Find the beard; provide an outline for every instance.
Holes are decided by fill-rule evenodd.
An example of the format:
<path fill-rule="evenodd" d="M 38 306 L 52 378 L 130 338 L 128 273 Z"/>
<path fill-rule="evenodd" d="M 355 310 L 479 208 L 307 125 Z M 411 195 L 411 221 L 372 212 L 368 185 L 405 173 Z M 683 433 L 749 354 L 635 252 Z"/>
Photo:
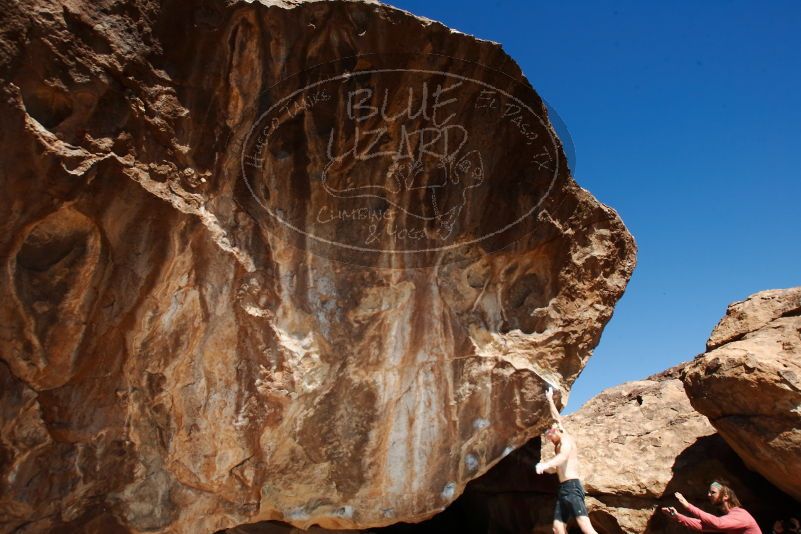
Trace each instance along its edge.
<path fill-rule="evenodd" d="M 711 503 L 714 507 L 717 510 L 722 513 L 726 513 L 727 511 L 724 500 L 720 498 L 717 499 L 712 501 Z"/>

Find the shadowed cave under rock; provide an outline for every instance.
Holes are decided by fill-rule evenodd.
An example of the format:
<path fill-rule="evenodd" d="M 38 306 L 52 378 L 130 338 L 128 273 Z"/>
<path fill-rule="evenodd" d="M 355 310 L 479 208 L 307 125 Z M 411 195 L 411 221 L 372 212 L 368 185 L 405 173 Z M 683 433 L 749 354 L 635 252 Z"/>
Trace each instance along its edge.
<path fill-rule="evenodd" d="M 551 499 L 559 483 L 554 475 L 537 476 L 532 467 L 540 460 L 541 440 L 538 436 L 503 459 L 485 474 L 469 483 L 462 495 L 440 513 L 429 519 L 415 524 L 404 523 L 358 531 L 334 531 L 313 527 L 308 531 L 318 533 L 339 532 L 389 534 L 420 534 L 450 532 L 485 533 L 517 532 L 508 528 L 513 525 L 522 530 L 531 530 L 538 524 L 549 524 L 552 507 Z M 280 521 L 267 521 L 219 531 L 214 534 L 287 534 L 291 532 L 302 532 Z M 495 502 L 510 498 L 514 501 L 521 499 L 534 499 L 537 503 L 531 507 L 492 507 Z M 505 515 L 503 519 L 493 516 L 499 511 Z"/>

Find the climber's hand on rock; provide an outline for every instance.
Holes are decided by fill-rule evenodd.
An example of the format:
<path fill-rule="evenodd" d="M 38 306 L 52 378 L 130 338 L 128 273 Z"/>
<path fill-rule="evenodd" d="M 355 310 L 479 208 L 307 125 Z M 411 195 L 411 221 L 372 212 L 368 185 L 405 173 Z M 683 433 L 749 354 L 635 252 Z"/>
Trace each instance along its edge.
<path fill-rule="evenodd" d="M 674 495 L 681 505 L 686 508 L 690 505 L 689 504 L 688 502 L 680 492 L 676 492 Z"/>
<path fill-rule="evenodd" d="M 553 396 L 554 392 L 552 387 L 549 386 L 547 390 L 546 391 L 546 399 L 550 401 L 551 400 L 553 400 Z"/>
<path fill-rule="evenodd" d="M 663 513 L 674 518 L 677 513 L 676 509 L 673 507 L 662 507 L 661 509 Z"/>
<path fill-rule="evenodd" d="M 544 463 L 540 462 L 536 464 L 535 469 L 535 470 L 538 475 L 543 473 L 545 471 L 545 467 Z"/>

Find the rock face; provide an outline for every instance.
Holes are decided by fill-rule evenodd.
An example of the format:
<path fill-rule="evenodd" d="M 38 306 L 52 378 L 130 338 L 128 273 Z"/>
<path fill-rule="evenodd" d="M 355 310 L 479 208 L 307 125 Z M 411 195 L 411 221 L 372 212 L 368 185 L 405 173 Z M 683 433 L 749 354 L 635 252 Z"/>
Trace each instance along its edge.
<path fill-rule="evenodd" d="M 624 384 L 605 391 L 590 401 L 581 409 L 565 419 L 565 427 L 580 443 L 580 457 L 591 518 L 598 532 L 611 533 L 682 532 L 686 531 L 654 510 L 658 506 L 676 506 L 673 493 L 679 491 L 696 504 L 706 503 L 706 491 L 710 482 L 717 479 L 727 479 L 740 499 L 761 524 L 768 525 L 786 509 L 792 506 L 791 500 L 747 468 L 734 452 L 715 431 L 707 419 L 692 408 L 679 378 L 681 366 L 645 380 Z M 543 453 L 546 458 L 553 453 L 550 444 Z"/>
<path fill-rule="evenodd" d="M 766 326 L 773 321 L 782 317 L 797 316 L 801 311 L 801 287 L 781 290 L 766 290 L 753 295 L 743 301 L 735 302 L 728 306 L 726 314 L 716 326 L 707 341 L 707 350 L 710 351 L 731 342 L 740 340 L 749 334 Z"/>
<path fill-rule="evenodd" d="M 775 518 L 791 516 L 797 509 L 797 503 L 747 467 L 703 416 L 693 410 L 683 390 L 679 367 L 641 381 L 631 382 L 605 391 L 590 401 L 579 411 L 565 418 L 567 429 L 578 438 L 590 517 L 596 530 L 602 534 L 680 533 L 687 531 L 656 512 L 656 507 L 677 505 L 672 493 L 680 491 L 698 505 L 706 503 L 706 489 L 712 480 L 726 479 L 767 533 Z M 535 462 L 554 453 L 551 444 L 543 447 L 538 437 L 502 460 L 485 474 L 468 484 L 464 494 L 443 514 L 406 530 L 380 529 L 387 534 L 425 532 L 499 533 L 522 532 L 550 533 L 558 480 L 554 475 L 537 476 L 534 471 Z M 259 534 L 258 526 L 247 532 Z"/>
<path fill-rule="evenodd" d="M 380 4 L 356 2 L 130 1 L 2 2 L 0 136 L 0 205 L 5 206 L 0 239 L 0 377 L 2 384 L 0 455 L 0 530 L 208 532 L 249 522 L 278 519 L 299 527 L 356 528 L 427 518 L 453 501 L 470 481 L 545 427 L 543 393 L 546 381 L 568 389 L 591 353 L 634 267 L 635 244 L 618 217 L 573 181 L 541 100 L 500 46 L 451 31 L 441 25 Z"/>
<path fill-rule="evenodd" d="M 579 443 L 583 478 L 593 523 L 604 527 L 605 532 L 646 533 L 650 521 L 663 522 L 654 509 L 663 497 L 670 497 L 668 486 L 675 492 L 673 481 L 678 467 L 684 467 L 681 473 L 687 486 L 679 490 L 696 501 L 705 497 L 707 480 L 714 477 L 713 469 L 721 467 L 716 461 L 718 455 L 710 455 L 707 463 L 705 456 L 721 444 L 713 438 L 714 430 L 705 418 L 693 410 L 685 394 L 681 381 L 675 378 L 665 378 L 661 380 L 646 380 L 628 383 L 604 391 L 563 422 L 567 430 Z M 550 445 L 543 452 L 546 458 L 554 453 Z"/>
<path fill-rule="evenodd" d="M 695 409 L 707 416 L 718 431 L 751 468 L 760 473 L 778 487 L 801 502 L 801 372 L 801 288 L 760 292 L 741 302 L 732 303 L 710 337 L 707 352 L 686 368 L 683 379 L 687 393 Z"/>

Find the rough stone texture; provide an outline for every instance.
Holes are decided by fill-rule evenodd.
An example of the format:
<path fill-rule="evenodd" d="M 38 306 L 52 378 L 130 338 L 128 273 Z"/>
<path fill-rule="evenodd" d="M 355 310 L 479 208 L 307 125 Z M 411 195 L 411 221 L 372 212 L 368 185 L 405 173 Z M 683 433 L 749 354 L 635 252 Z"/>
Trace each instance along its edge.
<path fill-rule="evenodd" d="M 677 505 L 672 493 L 680 491 L 697 504 L 706 504 L 706 489 L 713 479 L 727 479 L 766 531 L 777 517 L 786 517 L 796 512 L 798 503 L 777 489 L 761 476 L 749 469 L 702 415 L 692 409 L 679 379 L 680 367 L 643 380 L 624 384 L 605 391 L 590 401 L 579 411 L 565 418 L 567 427 L 580 441 L 581 457 L 591 521 L 600 534 L 680 533 L 685 531 L 654 510 L 658 506 Z M 551 457 L 552 445 L 543 446 L 539 438 L 535 438 L 502 460 L 485 474 L 469 484 L 460 499 L 432 522 L 419 523 L 418 528 L 405 530 L 381 529 L 388 534 L 440 532 L 489 533 L 530 532 L 550 534 L 554 502 L 559 479 L 553 475 L 536 476 L 533 467 L 542 456 Z M 260 534 L 255 526 L 250 534 Z"/>
<path fill-rule="evenodd" d="M 704 416 L 695 411 L 686 395 L 681 378 L 692 375 L 703 359 L 679 366 L 644 380 L 628 383 L 608 389 L 592 399 L 577 412 L 565 418 L 565 425 L 580 443 L 582 468 L 591 518 L 600 534 L 641 533 L 678 533 L 686 531 L 655 512 L 657 506 L 677 505 L 672 494 L 679 490 L 697 504 L 706 502 L 706 489 L 711 480 L 728 480 L 744 504 L 768 533 L 775 519 L 797 515 L 798 503 L 748 467 Z M 534 439 L 505 458 L 485 474 L 469 484 L 461 498 L 434 522 L 423 522 L 415 529 L 398 530 L 382 529 L 387 534 L 455 531 L 468 533 L 523 532 L 549 533 L 557 481 L 555 476 L 537 476 L 532 468 L 542 456 L 549 457 L 553 448 Z M 797 312 L 798 289 L 760 293 L 745 301 L 733 304 L 717 329 L 725 328 L 726 334 L 715 331 L 712 336 L 724 341 L 749 339 L 746 324 L 755 330 L 767 327 L 786 334 L 786 328 L 769 325 Z M 263 524 L 251 526 L 244 531 L 248 534 L 266 534 L 282 526 Z"/>
<path fill-rule="evenodd" d="M 693 410 L 683 391 L 680 366 L 643 380 L 624 384 L 605 391 L 590 401 L 577 412 L 565 418 L 565 424 L 580 441 L 582 468 L 588 493 L 587 501 L 594 527 L 601 534 L 681 533 L 686 531 L 654 511 L 657 506 L 677 505 L 672 493 L 680 491 L 697 504 L 706 503 L 706 489 L 713 479 L 727 479 L 766 533 L 776 518 L 791 516 L 797 512 L 798 503 L 775 487 L 757 473 L 750 470 L 703 416 Z M 502 460 L 484 475 L 469 483 L 463 495 L 441 515 L 407 530 L 380 529 L 388 534 L 403 534 L 437 532 L 490 533 L 550 533 L 554 501 L 558 480 L 554 475 L 536 476 L 533 467 L 542 456 L 551 457 L 551 445 L 543 447 L 539 438 L 535 438 Z M 249 534 L 260 534 L 255 527 Z"/>
<path fill-rule="evenodd" d="M 696 504 L 705 503 L 708 484 L 713 480 L 721 478 L 728 480 L 744 504 L 763 525 L 768 525 L 788 507 L 792 507 L 791 500 L 747 468 L 706 419 L 692 408 L 679 376 L 683 367 L 679 366 L 645 380 L 627 383 L 604 391 L 575 413 L 565 418 L 565 425 L 581 445 L 580 457 L 591 517 L 600 533 L 685 532 L 654 510 L 656 506 L 676 505 L 673 492 L 680 491 Z"/>
<path fill-rule="evenodd" d="M 729 481 L 742 500 L 765 529 L 777 518 L 792 515 L 798 504 L 744 464 L 702 415 L 693 410 L 683 390 L 679 367 L 641 381 L 632 382 L 608 389 L 591 400 L 577 412 L 565 418 L 565 426 L 578 439 L 588 506 L 594 527 L 601 534 L 681 533 L 686 531 L 655 511 L 656 507 L 677 505 L 672 493 L 680 491 L 697 504 L 706 503 L 706 490 L 711 480 L 724 479 Z M 483 476 L 469 484 L 463 496 L 470 498 L 470 524 L 487 525 L 487 528 L 460 528 L 450 530 L 464 532 L 532 532 L 544 534 L 551 532 L 553 507 L 558 481 L 554 475 L 537 476 L 532 467 L 542 457 L 550 457 L 553 453 L 551 444 L 543 446 L 536 438 L 503 460 Z"/>
<path fill-rule="evenodd" d="M 694 408 L 708 417 L 718 431 L 749 466 L 801 502 L 801 372 L 801 288 L 760 292 L 741 302 L 730 305 L 724 318 L 713 331 L 708 346 L 713 347 L 686 368 L 683 379 L 686 390 Z"/>
<path fill-rule="evenodd" d="M 782 317 L 801 313 L 801 287 L 779 290 L 768 290 L 760 292 L 743 301 L 734 302 L 728 306 L 726 314 L 716 326 L 707 341 L 707 350 L 711 350 L 733 341 L 737 341 L 752 332 L 759 330 L 774 320 Z"/>
<path fill-rule="evenodd" d="M 467 484 L 464 492 L 446 509 L 430 519 L 417 523 L 400 523 L 359 532 L 367 534 L 437 534 L 445 532 L 458 532 L 466 534 L 497 534 L 513 532 L 530 533 L 535 525 L 550 525 L 553 508 L 553 493 L 556 487 L 554 478 L 537 476 L 533 467 L 539 459 L 540 441 L 538 436 L 505 457 L 486 473 Z M 291 526 L 273 521 L 240 526 L 226 530 L 224 534 L 291 534 L 295 532 Z M 327 530 L 319 530 L 320 534 L 331 532 Z"/>
<path fill-rule="evenodd" d="M 31 1 L 0 4 L 0 202 L 5 212 L 0 224 L 0 371 L 2 382 L 0 457 L 0 529 L 22 532 L 206 532 L 272 518 L 301 527 L 355 528 L 428 518 L 458 497 L 466 484 L 545 427 L 543 393 L 546 380 L 568 389 L 591 353 L 634 267 L 635 245 L 618 216 L 573 182 L 540 100 L 502 48 L 389 7 L 358 2 L 270 3 L 191 1 Z M 346 151 L 362 131 L 379 126 L 365 106 L 355 111 L 343 90 L 421 87 L 410 99 L 419 107 L 439 84 L 449 87 L 448 119 L 433 112 L 399 116 L 405 93 L 391 101 L 387 112 L 401 117 L 388 139 L 409 143 L 408 159 L 360 158 L 368 148 Z M 290 101 L 282 99 L 330 75 L 389 67 L 395 75 L 352 75 Z M 446 144 L 450 125 L 463 135 L 458 154 Z M 460 74 L 463 85 L 448 86 L 444 72 Z M 268 114 L 280 102 L 291 104 L 276 117 Z M 438 140 L 426 145 L 419 140 L 428 131 Z"/>
<path fill-rule="evenodd" d="M 278 522 L 260 522 L 260 523 L 249 525 L 243 525 L 225 530 L 224 534 L 327 534 L 357 534 L 368 533 L 371 531 L 351 530 L 331 530 L 318 527 L 311 527 L 308 529 L 302 529 Z"/>
<path fill-rule="evenodd" d="M 708 451 L 704 439 L 713 436 L 714 430 L 706 419 L 692 409 L 679 379 L 670 378 L 663 380 L 646 380 L 627 383 L 604 391 L 563 422 L 580 445 L 580 457 L 583 479 L 588 496 L 588 505 L 594 523 L 606 525 L 605 532 L 646 532 L 649 521 L 662 519 L 654 514 L 654 508 L 661 498 L 671 496 L 666 491 L 676 475 L 676 467 L 684 467 L 681 473 L 687 486 L 680 491 L 699 499 L 704 497 L 707 480 L 720 465 L 713 460 L 706 463 L 704 456 Z M 545 457 L 552 454 L 552 447 L 546 447 Z"/>
<path fill-rule="evenodd" d="M 705 418 L 693 410 L 687 398 L 680 380 L 673 378 L 660 380 L 646 380 L 631 382 L 606 390 L 591 400 L 577 412 L 565 418 L 565 427 L 582 446 L 580 450 L 583 480 L 587 491 L 593 494 L 608 494 L 653 499 L 660 498 L 673 475 L 672 468 L 677 456 L 700 438 L 714 434 L 714 429 Z M 626 456 L 636 458 L 636 462 L 621 462 Z"/>

